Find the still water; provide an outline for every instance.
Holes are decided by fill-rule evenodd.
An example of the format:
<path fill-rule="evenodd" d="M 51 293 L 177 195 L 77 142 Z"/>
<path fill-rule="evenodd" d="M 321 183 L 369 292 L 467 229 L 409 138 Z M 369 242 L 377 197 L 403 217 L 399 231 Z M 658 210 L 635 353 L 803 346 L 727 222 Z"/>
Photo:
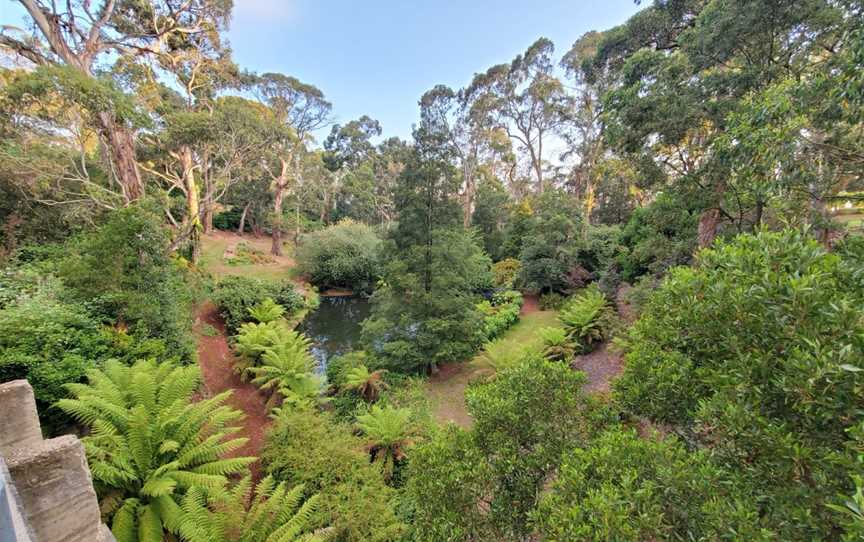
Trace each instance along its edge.
<path fill-rule="evenodd" d="M 348 296 L 322 296 L 319 308 L 307 316 L 297 329 L 302 332 L 312 341 L 312 353 L 318 364 L 319 371 L 323 373 L 330 359 L 358 348 L 360 339 L 361 323 L 370 314 L 370 305 L 367 298 Z"/>

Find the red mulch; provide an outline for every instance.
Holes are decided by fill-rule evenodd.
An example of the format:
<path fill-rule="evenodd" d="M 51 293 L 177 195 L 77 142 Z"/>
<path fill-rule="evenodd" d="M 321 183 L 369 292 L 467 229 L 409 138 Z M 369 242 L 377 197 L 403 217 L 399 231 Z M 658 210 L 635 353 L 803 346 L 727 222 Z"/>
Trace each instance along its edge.
<path fill-rule="evenodd" d="M 242 381 L 233 366 L 234 356 L 226 338 L 224 324 L 213 303 L 207 301 L 199 308 L 195 326 L 198 331 L 198 354 L 205 390 L 212 396 L 229 389 L 234 391 L 226 403 L 246 414 L 242 422 L 243 428 L 235 436 L 249 438 L 245 445 L 231 454 L 232 457 L 249 456 L 259 457 L 263 447 L 265 431 L 270 425 L 265 398 L 252 383 Z M 216 336 L 210 337 L 200 333 L 203 324 L 209 324 L 219 332 Z M 256 461 L 250 468 L 254 478 L 260 479 L 260 461 Z"/>
<path fill-rule="evenodd" d="M 537 295 L 531 294 L 525 294 L 523 297 L 523 304 L 521 310 L 521 317 L 529 314 L 535 313 L 540 311 L 539 299 Z"/>

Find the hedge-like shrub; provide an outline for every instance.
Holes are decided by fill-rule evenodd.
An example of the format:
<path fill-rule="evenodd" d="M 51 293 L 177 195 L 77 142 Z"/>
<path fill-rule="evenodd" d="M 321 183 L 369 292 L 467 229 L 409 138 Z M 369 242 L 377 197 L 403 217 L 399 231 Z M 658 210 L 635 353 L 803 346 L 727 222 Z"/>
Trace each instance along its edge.
<path fill-rule="evenodd" d="M 232 335 L 237 333 L 241 324 L 254 320 L 250 310 L 269 298 L 286 309 L 286 315 L 290 315 L 304 307 L 304 298 L 296 289 L 293 283 L 287 280 L 280 283 L 264 281 L 257 279 L 239 276 L 230 276 L 221 280 L 217 285 L 213 293 L 213 300 L 225 322 L 227 331 Z"/>
<path fill-rule="evenodd" d="M 367 292 L 372 291 L 381 275 L 381 259 L 382 241 L 370 226 L 360 223 L 346 220 L 326 229 L 305 235 L 296 253 L 298 269 L 307 277 L 311 283 L 321 288 L 338 287 Z"/>
<path fill-rule="evenodd" d="M 483 327 L 483 335 L 486 341 L 490 341 L 499 337 L 508 329 L 518 322 L 523 300 L 522 296 L 519 292 L 511 290 L 495 294 L 491 302 L 485 300 L 477 305 L 478 310 L 484 314 Z"/>

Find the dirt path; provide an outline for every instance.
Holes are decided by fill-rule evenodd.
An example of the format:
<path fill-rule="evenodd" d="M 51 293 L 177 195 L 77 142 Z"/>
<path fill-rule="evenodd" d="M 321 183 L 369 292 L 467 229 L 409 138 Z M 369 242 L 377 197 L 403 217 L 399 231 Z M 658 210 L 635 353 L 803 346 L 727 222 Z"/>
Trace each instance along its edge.
<path fill-rule="evenodd" d="M 535 313 L 540 311 L 540 307 L 539 300 L 538 296 L 533 294 L 525 294 L 523 297 L 523 304 L 521 308 L 520 315 L 524 316 Z"/>
<path fill-rule="evenodd" d="M 236 435 L 250 439 L 245 446 L 234 452 L 232 456 L 252 456 L 259 457 L 264 443 L 264 434 L 271 421 L 267 415 L 266 398 L 260 394 L 257 388 L 249 382 L 243 382 L 233 369 L 234 356 L 227 341 L 223 323 L 214 304 L 208 301 L 199 307 L 196 318 L 195 328 L 198 339 L 198 355 L 205 389 L 211 396 L 230 389 L 234 391 L 227 403 L 245 414 L 243 429 Z M 260 462 L 256 462 L 250 468 L 255 478 L 260 479 Z M 204 333 L 205 325 L 212 326 L 218 333 L 213 336 L 208 336 Z"/>

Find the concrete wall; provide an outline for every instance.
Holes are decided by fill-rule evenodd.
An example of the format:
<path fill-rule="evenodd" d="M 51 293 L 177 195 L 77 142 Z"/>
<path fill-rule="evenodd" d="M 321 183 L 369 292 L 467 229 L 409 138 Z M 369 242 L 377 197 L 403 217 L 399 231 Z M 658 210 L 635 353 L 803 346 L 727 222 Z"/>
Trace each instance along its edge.
<path fill-rule="evenodd" d="M 0 453 L 5 458 L 15 492 L 15 506 L 21 510 L 32 535 L 32 542 L 100 542 L 114 539 L 101 523 L 99 507 L 82 443 L 75 436 L 69 435 L 47 440 L 42 439 L 32 388 L 25 380 L 0 384 Z"/>

